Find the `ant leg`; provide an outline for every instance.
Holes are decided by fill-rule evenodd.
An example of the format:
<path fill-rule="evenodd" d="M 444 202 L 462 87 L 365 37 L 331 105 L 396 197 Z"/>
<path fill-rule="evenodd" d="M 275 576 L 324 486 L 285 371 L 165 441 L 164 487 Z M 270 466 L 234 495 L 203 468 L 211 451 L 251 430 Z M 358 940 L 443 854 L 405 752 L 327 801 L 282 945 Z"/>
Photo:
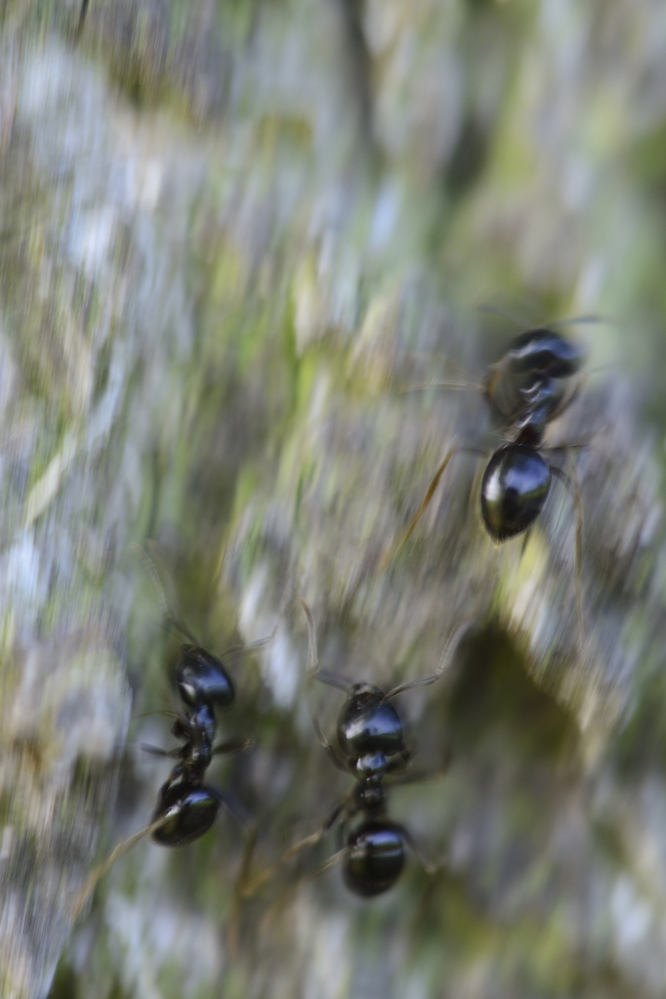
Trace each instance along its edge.
<path fill-rule="evenodd" d="M 565 472 L 555 467 L 551 467 L 552 472 L 565 486 L 572 496 L 574 501 L 576 520 L 575 543 L 575 578 L 576 614 L 579 639 L 579 651 L 583 648 L 585 631 L 584 626 L 582 592 L 582 558 L 583 536 L 583 507 L 579 481 L 575 467 L 571 461 L 570 466 L 573 474 L 571 478 Z"/>
<path fill-rule="evenodd" d="M 449 463 L 456 452 L 470 453 L 480 457 L 488 458 L 488 453 L 475 448 L 467 447 L 459 448 L 454 445 L 447 451 L 430 483 L 423 500 L 399 543 L 392 552 L 387 548 L 380 562 L 378 571 L 384 571 L 403 549 L 429 505 L 438 486 L 441 478 Z"/>
<path fill-rule="evenodd" d="M 439 770 L 435 771 L 411 771 L 403 773 L 398 772 L 394 778 L 390 779 L 389 783 L 391 787 L 409 784 L 418 783 L 435 782 L 443 779 L 449 770 L 450 760 L 448 757 L 445 762 Z M 392 777 L 390 773 L 386 776 Z"/>
<path fill-rule="evenodd" d="M 311 718 L 317 735 L 321 744 L 329 756 L 335 767 L 345 773 L 349 773 L 349 768 L 346 762 L 339 757 L 333 745 L 329 742 L 322 729 L 315 715 L 311 711 Z"/>
<path fill-rule="evenodd" d="M 72 912 L 73 920 L 76 920 L 82 909 L 98 883 L 106 874 L 117 860 L 126 853 L 138 842 L 145 837 L 151 835 L 163 826 L 180 810 L 180 806 L 176 805 L 171 808 L 161 817 L 117 845 L 111 853 L 91 874 L 76 899 Z"/>
<path fill-rule="evenodd" d="M 236 957 L 238 953 L 239 939 L 240 916 L 243 898 L 243 889 L 249 877 L 258 831 L 258 826 L 254 823 L 247 833 L 242 858 L 234 885 L 227 935 L 227 943 L 231 957 Z"/>
<path fill-rule="evenodd" d="M 309 643 L 308 650 L 308 659 L 306 668 L 308 676 L 326 684 L 337 687 L 347 692 L 351 691 L 353 686 L 352 682 L 346 678 L 327 670 L 320 669 L 318 662 L 318 652 L 316 626 L 311 612 L 306 602 L 301 598 L 300 603 L 307 622 Z"/>
<path fill-rule="evenodd" d="M 145 752 L 151 755 L 166 758 L 180 758 L 182 755 L 182 748 L 167 751 L 147 743 L 141 743 L 140 748 Z"/>
<path fill-rule="evenodd" d="M 244 739 L 240 737 L 236 737 L 227 740 L 213 747 L 211 755 L 219 755 L 227 753 L 243 752 L 253 747 L 256 742 L 252 739 Z"/>
<path fill-rule="evenodd" d="M 242 898 L 247 898 L 253 895 L 278 872 L 285 863 L 304 849 L 317 844 L 331 828 L 342 813 L 347 810 L 349 804 L 348 799 L 344 799 L 341 803 L 337 805 L 331 814 L 317 831 L 309 836 L 304 838 L 285 851 L 282 856 L 277 862 L 266 869 L 240 888 L 240 894 Z M 249 863 L 247 873 L 249 873 Z"/>
<path fill-rule="evenodd" d="M 472 621 L 468 619 L 456 625 L 450 634 L 440 658 L 436 671 L 431 675 L 423 679 L 402 684 L 394 688 L 383 697 L 385 701 L 407 690 L 432 684 L 438 681 L 444 674 L 448 668 L 454 653 L 459 643 L 459 636 L 470 627 Z"/>
<path fill-rule="evenodd" d="M 335 866 L 348 854 L 349 848 L 345 847 L 335 853 L 311 872 L 304 875 L 293 884 L 283 891 L 276 901 L 263 916 L 259 925 L 259 932 L 263 933 L 267 931 L 275 918 L 286 906 L 289 902 L 304 886 Z"/>
<path fill-rule="evenodd" d="M 443 866 L 442 862 L 435 863 L 429 860 L 425 855 L 409 830 L 401 824 L 396 824 L 410 848 L 422 865 L 426 873 L 431 876 L 437 873 Z"/>
<path fill-rule="evenodd" d="M 84 28 L 89 4 L 89 0 L 82 0 L 79 16 L 78 24 L 76 30 L 75 37 L 75 41 L 78 42 L 82 35 Z"/>
<path fill-rule="evenodd" d="M 408 527 L 399 544 L 391 554 L 389 550 L 383 556 L 379 566 L 379 572 L 384 571 L 388 566 L 397 556 L 406 544 L 432 499 L 441 478 L 456 450 L 455 444 L 448 450 L 436 471 L 430 483 L 423 500 Z"/>
<path fill-rule="evenodd" d="M 244 808 L 235 796 L 228 792 L 206 784 L 206 789 L 210 791 L 211 793 L 226 810 L 239 826 L 244 837 L 248 837 L 251 832 L 251 824 L 247 813 Z"/>

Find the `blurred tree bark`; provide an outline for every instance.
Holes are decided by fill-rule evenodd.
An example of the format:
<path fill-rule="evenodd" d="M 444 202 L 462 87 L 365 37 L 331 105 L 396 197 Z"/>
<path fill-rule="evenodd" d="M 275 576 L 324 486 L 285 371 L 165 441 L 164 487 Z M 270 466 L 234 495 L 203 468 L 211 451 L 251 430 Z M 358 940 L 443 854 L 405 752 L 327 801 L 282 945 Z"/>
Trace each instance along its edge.
<path fill-rule="evenodd" d="M 663 556 L 661 458 L 653 443 L 665 427 L 662 355 L 666 85 L 660 3 L 458 0 L 228 0 L 6 0 L 0 6 L 0 493 L 1 691 L 0 980 L 3 997 L 101 997 L 235 996 L 643 997 L 663 995 L 666 869 L 662 637 Z M 270 919 L 276 899 L 335 848 L 323 842 L 236 914 L 231 900 L 241 841 L 227 822 L 182 852 L 142 843 L 101 884 L 87 916 L 74 926 L 74 901 L 97 857 L 147 821 L 166 767 L 135 752 L 139 741 L 168 743 L 167 723 L 144 714 L 175 706 L 168 682 L 178 647 L 158 629 L 159 602 L 131 542 L 149 545 L 171 605 L 211 649 L 268 634 L 286 601 L 274 643 L 237 671 L 238 699 L 221 726 L 257 739 L 252 754 L 217 766 L 212 779 L 232 788 L 259 820 L 258 866 L 316 826 L 348 788 L 321 750 L 307 714 L 313 702 L 331 732 L 339 700 L 307 688 L 305 633 L 295 596 L 305 596 L 315 612 L 324 664 L 381 685 L 431 673 L 453 623 L 470 618 L 476 625 L 440 685 L 403 699 L 420 767 L 437 771 L 450 751 L 453 762 L 445 782 L 395 790 L 390 809 L 445 867 L 429 881 L 414 859 L 394 892 L 368 905 L 349 897 L 332 873 L 283 901 L 288 918 Z M 435 376 L 473 379 L 503 352 L 515 326 L 477 307 L 490 300 L 517 314 L 518 325 L 595 311 L 613 321 L 574 329 L 589 347 L 591 376 L 581 399 L 553 430 L 551 443 L 587 443 L 574 457 L 584 506 L 583 631 L 575 618 L 573 498 L 556 488 L 530 537 L 493 548 L 477 517 L 479 469 L 468 456 L 455 458 L 415 536 L 384 572 L 381 564 L 417 508 L 435 468 L 451 443 L 495 446 L 479 394 L 401 391 Z"/>

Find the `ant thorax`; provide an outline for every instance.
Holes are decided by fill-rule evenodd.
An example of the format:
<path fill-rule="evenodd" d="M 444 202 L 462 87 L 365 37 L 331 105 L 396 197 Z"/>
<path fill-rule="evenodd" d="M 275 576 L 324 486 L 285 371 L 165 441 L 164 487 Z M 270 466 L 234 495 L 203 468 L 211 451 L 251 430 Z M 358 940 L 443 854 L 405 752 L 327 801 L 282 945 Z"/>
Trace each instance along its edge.
<path fill-rule="evenodd" d="M 385 794 L 382 781 L 385 771 L 360 778 L 359 782 L 355 788 L 353 793 L 355 805 L 357 806 L 358 810 L 369 811 L 383 812 L 385 807 Z"/>

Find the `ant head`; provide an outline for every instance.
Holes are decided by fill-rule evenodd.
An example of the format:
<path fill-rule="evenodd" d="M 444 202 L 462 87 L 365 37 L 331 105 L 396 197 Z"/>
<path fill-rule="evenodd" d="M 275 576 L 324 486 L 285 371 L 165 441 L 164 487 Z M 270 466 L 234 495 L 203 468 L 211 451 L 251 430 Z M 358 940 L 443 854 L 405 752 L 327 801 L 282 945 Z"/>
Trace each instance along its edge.
<path fill-rule="evenodd" d="M 191 707 L 197 707 L 201 702 L 222 707 L 230 705 L 235 697 L 235 689 L 231 679 L 220 659 L 202 648 L 191 645 L 183 645 L 181 657 L 176 667 L 176 681 L 179 693 L 184 703 Z"/>
<path fill-rule="evenodd" d="M 348 853 L 345 860 L 344 879 L 347 886 L 354 893 L 362 897 L 372 897 L 383 893 L 393 887 L 403 869 L 405 862 L 405 835 L 400 827 L 386 819 L 377 818 L 368 820 L 351 832 L 347 842 Z"/>
<path fill-rule="evenodd" d="M 526 444 L 509 444 L 498 449 L 491 458 L 484 472 L 481 489 L 481 512 L 488 532 L 494 540 L 500 542 L 523 532 L 535 521 L 544 505 L 550 487 L 551 471 L 548 464 L 535 448 Z"/>
<path fill-rule="evenodd" d="M 385 701 L 383 692 L 378 688 L 369 684 L 355 684 L 338 717 L 337 732 L 338 741 L 343 752 L 351 759 L 357 759 L 379 753 L 391 756 L 401 751 L 403 742 L 403 726 L 401 718 L 393 704 Z"/>
<path fill-rule="evenodd" d="M 534 373 L 538 372 L 547 378 L 566 378 L 575 374 L 582 366 L 585 356 L 580 347 L 552 329 L 542 327 L 529 330 L 515 338 L 507 355 L 509 370 L 514 374 Z"/>

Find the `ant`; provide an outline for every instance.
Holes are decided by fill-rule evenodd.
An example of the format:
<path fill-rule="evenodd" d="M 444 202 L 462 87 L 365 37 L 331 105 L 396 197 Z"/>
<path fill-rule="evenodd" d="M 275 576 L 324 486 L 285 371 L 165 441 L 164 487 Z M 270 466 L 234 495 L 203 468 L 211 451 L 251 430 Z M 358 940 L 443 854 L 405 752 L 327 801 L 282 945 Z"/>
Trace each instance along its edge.
<path fill-rule="evenodd" d="M 579 373 L 585 356 L 578 346 L 550 327 L 536 327 L 516 336 L 506 354 L 490 367 L 480 386 L 448 382 L 432 382 L 428 385 L 450 388 L 479 388 L 503 437 L 508 440 L 491 454 L 474 448 L 451 446 L 438 467 L 420 506 L 393 554 L 384 558 L 381 568 L 385 568 L 405 545 L 431 501 L 442 475 L 456 451 L 468 452 L 488 460 L 481 483 L 480 503 L 482 518 L 487 532 L 497 544 L 524 532 L 533 525 L 544 506 L 554 475 L 573 493 L 577 519 L 576 538 L 577 577 L 580 569 L 581 531 L 582 512 L 578 486 L 562 470 L 548 462 L 544 456 L 545 452 L 568 451 L 580 445 L 545 449 L 543 445 L 546 428 L 573 403 L 586 379 L 582 374 L 573 386 L 567 390 L 566 381 Z M 593 317 L 581 317 L 580 321 Z"/>
<path fill-rule="evenodd" d="M 172 847 L 188 845 L 203 836 L 212 826 L 222 805 L 236 821 L 246 836 L 248 832 L 248 824 L 239 804 L 231 794 L 205 783 L 205 774 L 215 755 L 246 750 L 252 745 L 252 740 L 233 738 L 214 746 L 217 725 L 215 709 L 231 706 L 235 698 L 234 684 L 221 659 L 201 646 L 186 627 L 175 619 L 169 610 L 157 573 L 146 553 L 136 544 L 133 549 L 139 553 L 152 577 L 163 605 L 162 625 L 167 631 L 181 633 L 190 643 L 181 645 L 181 656 L 175 667 L 176 686 L 184 708 L 183 713 L 176 713 L 171 732 L 183 745 L 170 751 L 143 743 L 141 749 L 153 755 L 178 760 L 158 794 L 157 802 L 150 824 L 119 844 L 110 855 L 92 874 L 77 898 L 74 909 L 74 918 L 78 914 L 96 885 L 117 859 L 148 834 L 161 846 Z M 229 648 L 224 656 L 260 647 L 271 642 L 277 629 L 277 621 L 272 633 L 267 637 L 248 644 Z M 159 712 L 174 717 L 174 712 Z"/>
<path fill-rule="evenodd" d="M 179 759 L 158 794 L 158 802 L 150 825 L 160 823 L 151 835 L 155 842 L 165 846 L 188 845 L 206 833 L 215 820 L 220 805 L 224 806 L 244 829 L 245 823 L 235 802 L 229 794 L 204 783 L 205 773 L 215 755 L 243 750 L 251 744 L 249 740 L 231 739 L 213 746 L 216 730 L 215 708 L 229 707 L 235 699 L 235 687 L 221 659 L 199 646 L 185 627 L 170 617 L 164 624 L 181 632 L 195 644 L 183 644 L 175 672 L 177 689 L 185 707 L 185 714 L 177 714 L 171 733 L 178 739 L 184 740 L 183 745 L 174 750 L 168 751 L 144 744 L 142 748 L 153 755 Z"/>
<path fill-rule="evenodd" d="M 460 633 L 468 627 L 469 621 L 457 626 L 448 640 L 435 673 L 423 679 L 402 684 L 385 693 L 373 684 L 352 682 L 347 678 L 319 667 L 315 621 L 307 604 L 301 599 L 309 633 L 308 677 L 345 691 L 347 698 L 338 715 L 336 734 L 341 756 L 328 740 L 313 715 L 313 725 L 320 741 L 335 766 L 355 778 L 356 786 L 335 808 L 318 831 L 290 848 L 276 864 L 240 888 L 240 896 L 247 897 L 255 893 L 286 861 L 304 848 L 317 842 L 338 822 L 338 852 L 308 877 L 313 877 L 325 870 L 339 859 L 344 858 L 343 876 L 346 886 L 356 895 L 369 898 L 385 893 L 396 883 L 404 867 L 407 846 L 415 853 L 429 874 L 438 869 L 423 857 L 408 829 L 388 817 L 384 779 L 396 775 L 393 784 L 417 781 L 426 777 L 408 773 L 412 760 L 405 745 L 403 721 L 392 701 L 395 696 L 408 690 L 433 684 L 443 676 L 448 667 Z M 345 838 L 346 824 L 360 814 L 362 819 Z"/>

